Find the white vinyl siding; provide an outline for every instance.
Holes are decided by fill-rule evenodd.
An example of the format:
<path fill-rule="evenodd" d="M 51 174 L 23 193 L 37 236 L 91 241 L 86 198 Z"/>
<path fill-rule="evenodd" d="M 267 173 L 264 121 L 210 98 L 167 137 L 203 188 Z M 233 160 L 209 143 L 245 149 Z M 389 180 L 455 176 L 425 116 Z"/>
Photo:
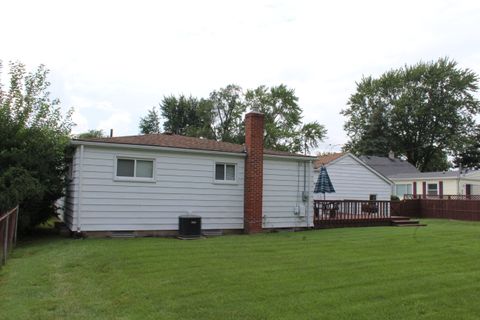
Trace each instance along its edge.
<path fill-rule="evenodd" d="M 331 181 L 336 193 L 325 193 L 325 199 L 330 200 L 342 200 L 346 199 L 359 200 L 368 200 L 371 194 L 377 194 L 377 200 L 390 200 L 392 189 L 391 185 L 386 181 L 347 154 L 337 161 L 331 164 L 326 166 Z M 314 199 L 323 200 L 324 194 L 314 194 Z M 315 173 L 315 182 L 318 178 L 319 170 Z"/>
<path fill-rule="evenodd" d="M 104 148 L 85 146 L 82 177 L 81 231 L 142 230 L 178 230 L 178 216 L 191 212 L 202 216 L 202 229 L 243 229 L 243 208 L 244 196 L 243 189 L 244 157 L 231 156 L 203 155 L 183 152 L 125 151 L 125 149 Z M 115 175 L 115 165 L 117 156 L 120 159 L 154 159 L 154 183 L 145 183 L 133 180 L 125 181 L 111 178 Z M 237 184 L 219 184 L 211 183 L 216 162 L 235 164 Z"/>
<path fill-rule="evenodd" d="M 308 217 L 308 226 L 313 226 L 312 186 L 313 176 L 313 169 L 310 162 L 306 162 L 306 186 L 308 199 L 303 203 L 302 196 L 304 185 L 304 172 L 303 161 L 276 160 L 264 160 L 263 179 L 263 228 L 280 228 L 303 227 L 307 227 L 307 215 Z M 300 215 L 295 213 L 297 206 L 300 211 Z"/>

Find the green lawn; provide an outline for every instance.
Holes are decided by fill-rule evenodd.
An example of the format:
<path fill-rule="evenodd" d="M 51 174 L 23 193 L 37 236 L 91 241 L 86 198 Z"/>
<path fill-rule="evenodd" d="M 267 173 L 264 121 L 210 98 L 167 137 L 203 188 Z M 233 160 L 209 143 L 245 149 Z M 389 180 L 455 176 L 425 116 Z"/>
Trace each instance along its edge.
<path fill-rule="evenodd" d="M 428 228 L 402 228 L 390 227 L 338 229 L 253 235 L 226 236 L 193 241 L 158 238 L 120 239 L 92 239 L 78 240 L 49 237 L 21 244 L 13 253 L 7 265 L 0 272 L 0 319 L 383 319 L 478 319 L 480 312 L 480 223 L 427 220 Z"/>

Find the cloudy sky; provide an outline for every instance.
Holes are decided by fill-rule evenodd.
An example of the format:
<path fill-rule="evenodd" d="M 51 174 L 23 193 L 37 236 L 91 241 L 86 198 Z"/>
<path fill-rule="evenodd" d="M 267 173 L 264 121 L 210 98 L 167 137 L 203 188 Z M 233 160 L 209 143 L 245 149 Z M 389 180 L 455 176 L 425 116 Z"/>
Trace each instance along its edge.
<path fill-rule="evenodd" d="M 138 120 L 165 95 L 182 93 L 202 97 L 214 90 L 234 82 L 245 89 L 263 85 L 271 86 L 283 83 L 294 89 L 304 110 L 304 121 L 317 120 L 328 128 L 328 137 L 320 147 L 325 151 L 338 150 L 347 139 L 343 129 L 344 118 L 339 114 L 362 75 L 378 75 L 390 69 L 447 56 L 457 61 L 461 67 L 470 68 L 480 75 L 480 1 L 303 1 L 140 1 L 41 1 L 5 0 L 0 3 L 0 57 L 3 61 L 20 60 L 32 69 L 43 62 L 51 71 L 50 77 L 52 96 L 60 98 L 64 107 L 74 107 L 75 133 L 97 128 L 107 131 L 113 127 L 115 135 L 138 134 Z"/>

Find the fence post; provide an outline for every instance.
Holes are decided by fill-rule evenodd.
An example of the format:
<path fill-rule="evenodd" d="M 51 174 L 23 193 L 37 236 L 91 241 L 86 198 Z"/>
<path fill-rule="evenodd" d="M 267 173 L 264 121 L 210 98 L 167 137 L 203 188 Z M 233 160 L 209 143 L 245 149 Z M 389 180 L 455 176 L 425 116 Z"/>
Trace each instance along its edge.
<path fill-rule="evenodd" d="M 3 245 L 3 259 L 2 264 L 5 265 L 6 263 L 8 251 L 8 237 L 9 225 L 9 221 L 8 216 L 5 220 L 4 234 Z"/>
<path fill-rule="evenodd" d="M 16 210 L 15 224 L 14 231 L 14 244 L 16 247 L 17 239 L 17 231 L 18 227 L 19 211 L 19 205 L 17 205 Z"/>

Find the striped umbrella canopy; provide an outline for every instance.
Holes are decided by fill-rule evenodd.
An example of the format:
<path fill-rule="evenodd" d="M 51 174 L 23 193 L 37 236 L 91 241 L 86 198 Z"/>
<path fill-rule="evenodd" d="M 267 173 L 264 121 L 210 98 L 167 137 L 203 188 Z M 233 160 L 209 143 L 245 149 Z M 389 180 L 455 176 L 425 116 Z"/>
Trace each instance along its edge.
<path fill-rule="evenodd" d="M 315 185 L 314 192 L 315 193 L 323 193 L 325 198 L 325 193 L 334 193 L 335 191 L 328 174 L 327 170 L 323 165 L 320 170 L 320 175 L 319 173 L 318 179 Z"/>

